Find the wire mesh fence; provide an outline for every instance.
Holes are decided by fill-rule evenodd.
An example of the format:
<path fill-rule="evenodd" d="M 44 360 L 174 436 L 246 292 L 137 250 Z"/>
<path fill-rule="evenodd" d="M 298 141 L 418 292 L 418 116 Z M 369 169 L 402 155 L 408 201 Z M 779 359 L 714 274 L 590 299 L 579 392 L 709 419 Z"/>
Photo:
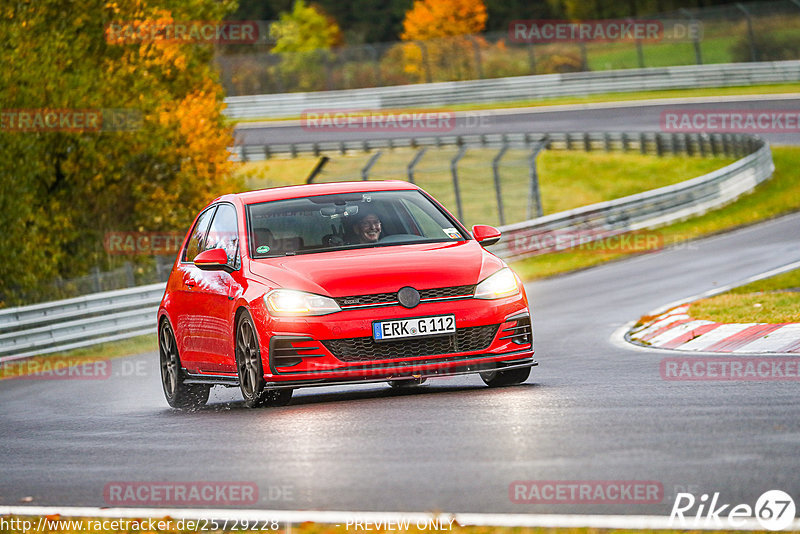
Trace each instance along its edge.
<path fill-rule="evenodd" d="M 632 20 L 658 21 L 674 30 L 668 38 L 646 40 L 626 39 L 587 41 L 534 42 L 530 39 L 517 39 L 508 32 L 469 35 L 418 42 L 376 43 L 305 52 L 273 54 L 267 44 L 220 48 L 215 55 L 228 96 L 347 89 L 542 74 L 701 64 L 800 59 L 800 0 L 778 0 L 769 2 L 755 2 L 677 11 Z M 679 36 L 680 21 L 686 21 L 685 28 L 698 27 L 699 33 L 688 32 Z"/>

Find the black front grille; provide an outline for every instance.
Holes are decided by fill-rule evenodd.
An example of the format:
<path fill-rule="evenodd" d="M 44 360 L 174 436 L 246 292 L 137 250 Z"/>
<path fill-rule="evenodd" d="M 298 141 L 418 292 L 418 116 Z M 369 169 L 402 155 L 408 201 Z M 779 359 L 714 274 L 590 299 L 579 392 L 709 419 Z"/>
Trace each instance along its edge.
<path fill-rule="evenodd" d="M 490 346 L 500 325 L 488 325 L 475 327 L 459 328 L 455 335 L 382 342 L 375 342 L 372 337 L 368 337 L 328 340 L 322 342 L 326 348 L 340 360 L 346 362 L 354 362 L 425 356 L 477 351 L 484 350 Z"/>
<path fill-rule="evenodd" d="M 383 293 L 342 297 L 334 298 L 338 305 L 344 307 L 359 305 L 371 305 L 397 302 L 397 295 L 396 291 L 391 293 Z"/>
<path fill-rule="evenodd" d="M 468 295 L 472 295 L 475 289 L 475 285 L 466 285 L 464 286 L 457 286 L 424 290 L 420 290 L 421 299 L 426 299 L 443 298 Z"/>
<path fill-rule="evenodd" d="M 388 304 L 398 302 L 397 293 L 395 292 L 339 297 L 334 298 L 338 305 L 344 308 L 351 306 L 358 306 Z M 465 285 L 463 286 L 457 286 L 420 290 L 420 296 L 422 300 L 443 298 L 472 295 L 474 293 L 475 285 Z"/>

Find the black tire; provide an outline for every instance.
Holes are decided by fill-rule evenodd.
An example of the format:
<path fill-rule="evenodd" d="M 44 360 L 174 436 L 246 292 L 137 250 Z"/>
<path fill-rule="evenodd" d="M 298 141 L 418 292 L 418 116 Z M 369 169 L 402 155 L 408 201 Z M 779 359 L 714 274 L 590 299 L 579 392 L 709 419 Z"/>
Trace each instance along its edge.
<path fill-rule="evenodd" d="M 159 326 L 159 350 L 162 385 L 167 402 L 171 407 L 179 409 L 195 409 L 205 405 L 209 397 L 211 386 L 202 384 L 186 384 L 175 337 L 169 322 L 165 318 Z"/>
<path fill-rule="evenodd" d="M 292 388 L 280 389 L 267 389 L 264 377 L 263 364 L 259 345 L 254 326 L 249 314 L 245 312 L 241 316 L 237 324 L 236 331 L 235 352 L 240 388 L 246 406 L 252 408 L 264 406 L 285 406 L 290 402 L 293 392 Z"/>
<path fill-rule="evenodd" d="M 393 380 L 387 382 L 392 387 L 398 389 L 411 389 L 419 386 L 423 384 L 427 381 L 427 378 L 411 378 L 413 379 Z"/>
<path fill-rule="evenodd" d="M 503 371 L 495 370 L 483 372 L 480 375 L 485 384 L 490 387 L 501 387 L 520 384 L 524 382 L 530 377 L 531 367 L 523 367 L 525 368 L 520 368 Z"/>

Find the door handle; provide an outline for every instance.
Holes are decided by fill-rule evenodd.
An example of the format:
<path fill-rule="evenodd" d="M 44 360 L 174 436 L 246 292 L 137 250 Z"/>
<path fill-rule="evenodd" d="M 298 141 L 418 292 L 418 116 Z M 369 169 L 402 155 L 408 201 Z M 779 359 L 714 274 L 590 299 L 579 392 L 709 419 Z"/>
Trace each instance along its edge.
<path fill-rule="evenodd" d="M 194 288 L 196 284 L 197 283 L 193 280 L 188 280 L 185 282 L 187 287 L 192 288 Z"/>

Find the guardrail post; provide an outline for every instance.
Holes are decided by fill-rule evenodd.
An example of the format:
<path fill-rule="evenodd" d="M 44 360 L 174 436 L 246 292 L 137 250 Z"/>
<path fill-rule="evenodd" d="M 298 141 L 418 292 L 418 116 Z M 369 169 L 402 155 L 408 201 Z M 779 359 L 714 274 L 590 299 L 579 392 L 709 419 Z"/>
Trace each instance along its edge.
<path fill-rule="evenodd" d="M 464 155 L 467 149 L 466 145 L 461 145 L 457 154 L 451 161 L 450 165 L 457 208 L 458 219 L 463 222 L 463 210 L 460 193 L 457 169 L 457 165 L 459 161 Z"/>
<path fill-rule="evenodd" d="M 610 152 L 612 150 L 611 141 L 611 134 L 605 131 L 604 136 L 604 148 L 606 152 Z"/>
<path fill-rule="evenodd" d="M 697 65 L 701 65 L 703 64 L 701 51 L 699 37 L 696 33 L 693 38 L 693 43 L 695 52 L 696 62 Z M 679 12 L 688 18 L 692 22 L 696 21 L 695 16 L 685 8 L 680 8 Z"/>
<path fill-rule="evenodd" d="M 694 148 L 692 145 L 692 138 L 690 134 L 686 133 L 683 136 L 686 154 L 689 156 L 694 156 L 695 152 L 694 153 Z"/>
<path fill-rule="evenodd" d="M 297 148 L 295 144 L 293 143 L 291 144 L 290 145 L 290 151 L 292 158 L 296 158 L 297 156 Z"/>
<path fill-rule="evenodd" d="M 660 157 L 663 156 L 663 148 L 661 136 L 660 134 L 656 134 L 655 137 L 655 141 L 656 155 Z"/>
<path fill-rule="evenodd" d="M 592 148 L 591 147 L 591 142 L 590 135 L 588 132 L 584 132 L 583 137 L 583 141 L 584 149 L 586 152 L 590 152 Z"/>
<path fill-rule="evenodd" d="M 382 154 L 382 151 L 378 151 L 371 156 L 368 162 L 365 166 L 361 171 L 361 176 L 363 181 L 367 181 L 369 173 L 371 169 L 377 161 Z"/>
<path fill-rule="evenodd" d="M 265 159 L 270 159 L 271 157 L 271 152 L 270 147 L 267 143 L 263 148 L 264 149 Z"/>
<path fill-rule="evenodd" d="M 754 62 L 758 61 L 758 53 L 756 47 L 751 14 L 747 8 L 741 3 L 737 2 L 735 5 L 744 15 L 746 19 L 747 28 L 749 44 L 750 49 L 751 61 Z"/>
<path fill-rule="evenodd" d="M 647 153 L 646 136 L 644 132 L 641 132 L 639 138 L 640 148 L 640 152 L 642 155 L 646 155 Z"/>
<path fill-rule="evenodd" d="M 621 147 L 623 152 L 628 152 L 630 147 L 629 146 L 629 139 L 627 133 L 623 132 L 621 135 Z"/>
<path fill-rule="evenodd" d="M 547 147 L 549 141 L 546 135 L 543 140 L 535 145 L 532 151 L 530 159 L 529 180 L 529 186 L 530 190 L 527 214 L 527 219 L 531 219 L 534 217 L 533 212 L 533 208 L 534 202 L 536 207 L 536 217 L 541 217 L 543 214 L 539 184 L 538 179 L 537 158 L 541 150 Z"/>
<path fill-rule="evenodd" d="M 416 166 L 423 156 L 428 148 L 424 147 L 419 149 L 409 164 L 407 168 L 407 175 L 410 183 L 415 184 L 414 175 L 414 170 Z"/>
<path fill-rule="evenodd" d="M 729 135 L 727 134 L 722 134 L 722 141 L 723 151 L 726 157 L 731 155 L 731 149 Z"/>
<path fill-rule="evenodd" d="M 501 186 L 499 170 L 499 165 L 500 161 L 507 151 L 509 146 L 505 143 L 498 153 L 493 159 L 492 164 L 496 197 L 497 201 L 499 221 L 501 226 L 505 224 L 505 220 L 501 190 Z"/>

